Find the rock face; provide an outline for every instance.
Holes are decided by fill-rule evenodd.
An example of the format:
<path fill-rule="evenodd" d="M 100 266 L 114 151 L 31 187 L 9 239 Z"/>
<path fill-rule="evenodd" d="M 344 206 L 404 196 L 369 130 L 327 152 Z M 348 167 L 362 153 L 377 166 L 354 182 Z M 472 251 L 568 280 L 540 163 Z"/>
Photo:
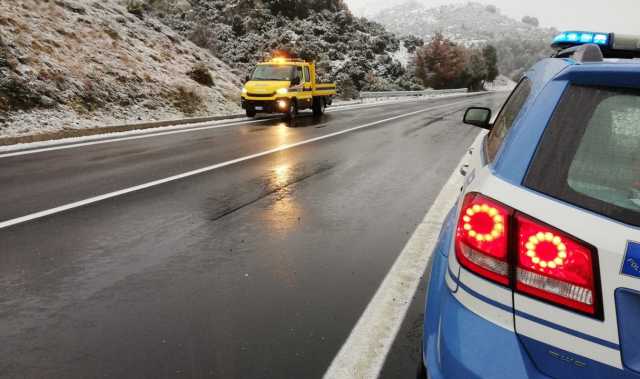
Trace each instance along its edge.
<path fill-rule="evenodd" d="M 52 131 L 68 127 L 92 127 L 129 121 L 177 118 L 200 115 L 221 115 L 239 112 L 239 92 L 241 81 L 226 64 L 149 15 L 140 17 L 130 12 L 130 2 L 117 0 L 23 0 L 0 2 L 0 137 Z"/>

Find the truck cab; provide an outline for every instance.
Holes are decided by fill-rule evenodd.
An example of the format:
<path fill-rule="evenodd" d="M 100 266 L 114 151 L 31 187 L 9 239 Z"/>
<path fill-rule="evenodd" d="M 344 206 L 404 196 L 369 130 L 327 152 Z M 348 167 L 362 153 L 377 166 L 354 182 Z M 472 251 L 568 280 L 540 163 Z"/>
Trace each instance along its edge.
<path fill-rule="evenodd" d="M 318 83 L 314 63 L 298 59 L 280 58 L 275 58 L 269 61 L 258 64 L 249 77 L 242 90 L 241 99 L 241 106 L 246 112 L 247 117 L 255 117 L 257 113 L 281 113 L 290 118 L 296 117 L 299 111 L 312 108 L 314 116 L 322 115 L 327 106 L 331 104 L 333 98 L 336 94 L 336 83 Z"/>

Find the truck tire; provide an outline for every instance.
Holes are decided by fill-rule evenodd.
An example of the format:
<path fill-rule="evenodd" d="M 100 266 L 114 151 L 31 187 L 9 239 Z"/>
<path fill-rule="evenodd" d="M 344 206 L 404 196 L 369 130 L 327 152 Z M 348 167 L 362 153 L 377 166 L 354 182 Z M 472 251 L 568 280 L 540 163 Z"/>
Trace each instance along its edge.
<path fill-rule="evenodd" d="M 256 116 L 257 112 L 252 108 L 247 108 L 246 111 L 246 116 L 252 118 Z"/>
<path fill-rule="evenodd" d="M 294 100 L 293 99 L 290 103 L 289 108 L 286 114 L 286 118 L 289 120 L 294 120 L 296 117 L 298 113 L 298 106 L 296 101 Z"/>
<path fill-rule="evenodd" d="M 313 100 L 313 106 L 312 104 L 313 111 L 313 116 L 318 117 L 325 113 L 324 112 L 326 107 L 326 103 L 324 98 L 322 97 L 314 97 Z"/>

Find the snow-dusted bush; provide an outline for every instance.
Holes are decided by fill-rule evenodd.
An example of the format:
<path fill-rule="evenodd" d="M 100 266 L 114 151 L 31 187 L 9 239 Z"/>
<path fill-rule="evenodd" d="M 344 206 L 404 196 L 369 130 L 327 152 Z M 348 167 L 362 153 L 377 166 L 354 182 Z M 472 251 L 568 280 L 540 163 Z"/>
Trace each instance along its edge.
<path fill-rule="evenodd" d="M 195 64 L 187 74 L 188 76 L 196 82 L 202 85 L 210 87 L 214 85 L 214 81 L 210 71 L 207 65 L 201 62 Z"/>
<path fill-rule="evenodd" d="M 266 2 L 255 0 L 239 0 L 230 2 L 225 0 L 191 0 L 188 13 L 181 9 L 168 10 L 166 0 L 147 0 L 149 8 L 168 25 L 187 36 L 199 46 L 208 48 L 219 58 L 237 70 L 241 77 L 249 73 L 256 63 L 269 57 L 274 50 L 285 50 L 298 57 L 319 62 L 322 66 L 321 79 L 338 81 L 339 91 L 351 92 L 351 85 L 356 92 L 372 86 L 366 79 L 369 74 L 376 78 L 376 88 L 389 89 L 403 88 L 398 83 L 406 83 L 405 72 L 401 64 L 393 59 L 391 53 L 400 49 L 400 41 L 380 25 L 362 18 L 354 17 L 341 0 L 278 0 Z M 157 1 L 164 1 L 161 12 L 156 7 Z M 337 80 L 341 74 L 349 80 Z"/>

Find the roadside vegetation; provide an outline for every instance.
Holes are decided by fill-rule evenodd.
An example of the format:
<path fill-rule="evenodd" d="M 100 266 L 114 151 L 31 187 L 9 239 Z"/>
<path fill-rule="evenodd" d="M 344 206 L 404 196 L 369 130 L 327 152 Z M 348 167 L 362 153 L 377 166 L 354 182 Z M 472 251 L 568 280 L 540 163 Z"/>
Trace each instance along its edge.
<path fill-rule="evenodd" d="M 453 42 L 445 37 L 440 33 L 436 33 L 430 42 L 423 46 L 416 49 L 415 62 L 415 74 L 424 86 L 436 89 L 466 88 L 473 92 L 483 90 L 485 82 L 492 82 L 498 77 L 497 58 L 496 50 L 491 44 L 481 48 L 466 48 Z"/>
<path fill-rule="evenodd" d="M 519 80 L 524 71 L 542 58 L 550 56 L 552 50 L 549 45 L 553 37 L 559 32 L 555 29 L 540 26 L 540 20 L 531 16 L 526 16 L 519 20 L 514 19 L 502 13 L 496 6 L 470 2 L 430 7 L 424 2 L 410 1 L 385 10 L 374 16 L 373 20 L 382 24 L 390 31 L 403 38 L 414 36 L 429 41 L 439 32 L 446 38 L 460 46 L 480 48 L 488 44 L 496 47 L 499 73 L 515 81 Z"/>
<path fill-rule="evenodd" d="M 411 70 L 406 68 L 394 55 L 401 47 L 401 41 L 379 24 L 353 15 L 342 0 L 313 1 L 309 0 L 277 0 L 273 1 L 241 0 L 231 2 L 224 0 L 193 0 L 189 1 L 147 0 L 145 9 L 199 46 L 207 49 L 234 69 L 238 76 L 245 77 L 257 62 L 267 58 L 276 50 L 289 52 L 298 57 L 317 61 L 320 79 L 336 81 L 343 98 L 356 97 L 359 91 L 420 89 L 422 86 Z"/>

